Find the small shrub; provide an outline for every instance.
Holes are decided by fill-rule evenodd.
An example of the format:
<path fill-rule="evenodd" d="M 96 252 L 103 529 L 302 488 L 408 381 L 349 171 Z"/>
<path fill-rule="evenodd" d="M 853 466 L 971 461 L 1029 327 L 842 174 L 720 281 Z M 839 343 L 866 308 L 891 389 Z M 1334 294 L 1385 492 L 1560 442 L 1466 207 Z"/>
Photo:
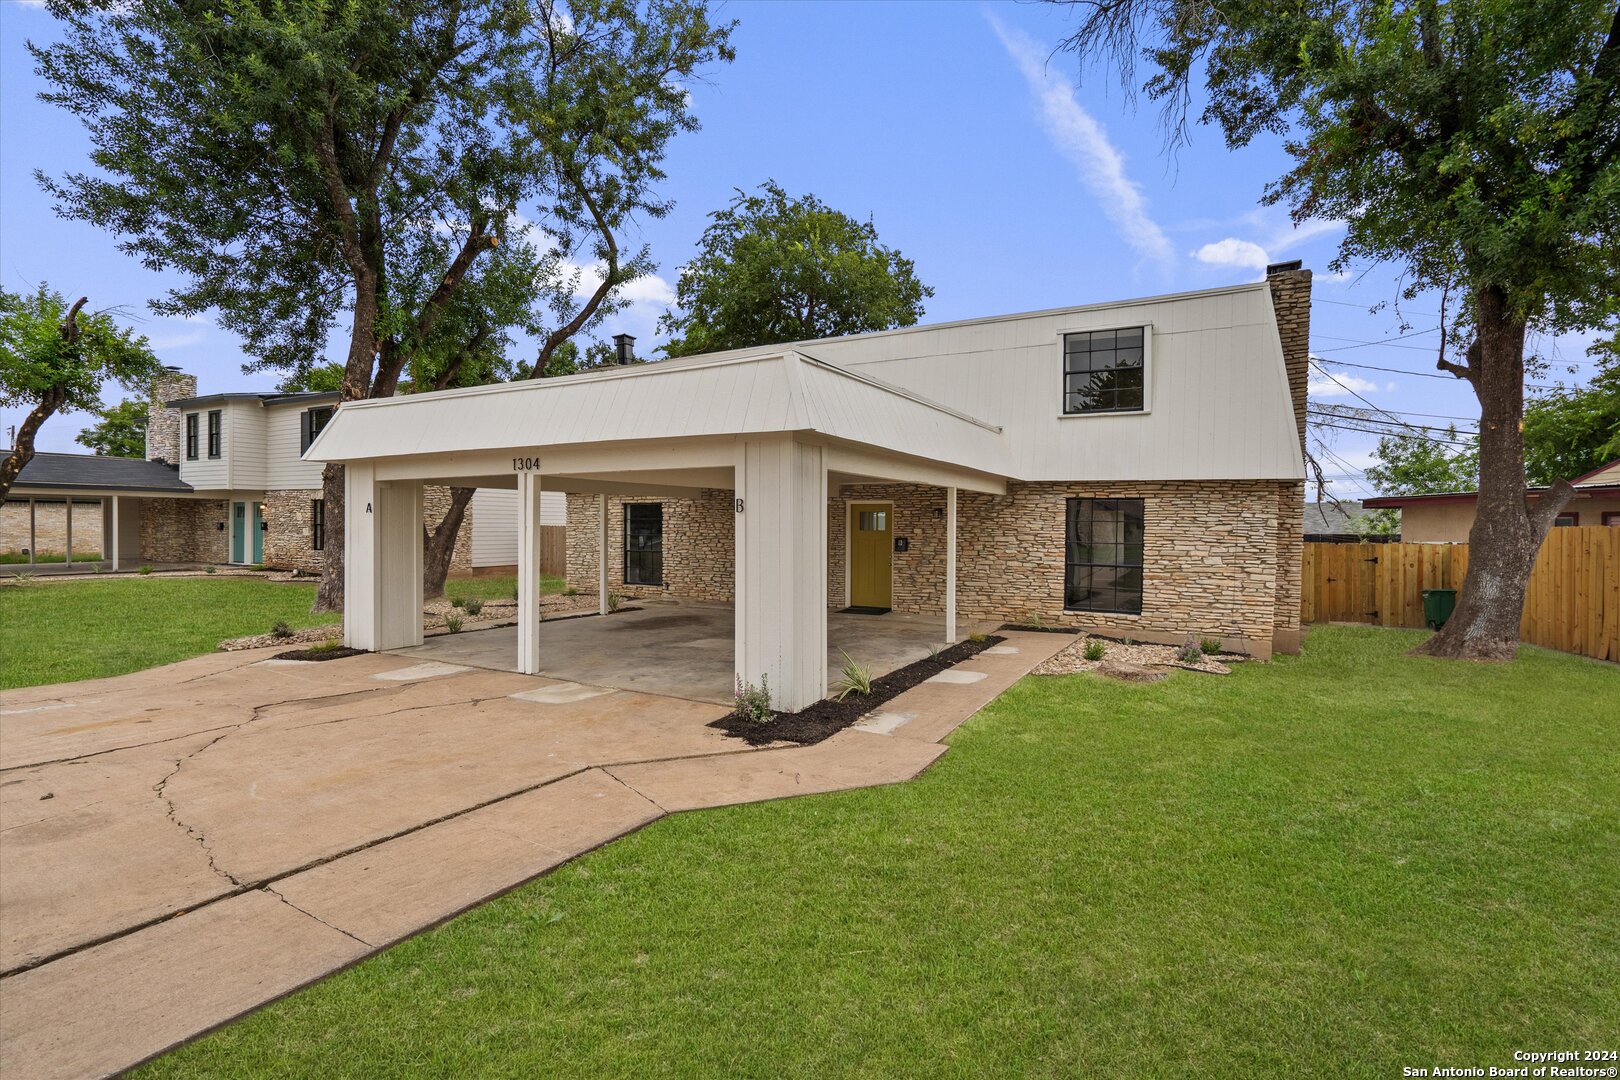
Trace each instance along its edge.
<path fill-rule="evenodd" d="M 205 573 L 209 575 L 217 574 L 218 571 L 216 567 L 212 566 L 205 567 Z"/>
<path fill-rule="evenodd" d="M 310 646 L 306 652 L 318 655 L 332 652 L 342 648 L 342 643 L 340 638 L 333 636 L 329 636 Z"/>
<path fill-rule="evenodd" d="M 1106 651 L 1106 647 L 1102 641 L 1097 639 L 1091 639 L 1086 642 L 1083 648 L 1083 655 L 1085 660 L 1093 662 L 1102 660 Z"/>
<path fill-rule="evenodd" d="M 453 634 L 461 632 L 463 625 L 462 617 L 452 614 L 445 617 L 445 625 L 448 631 Z"/>
<path fill-rule="evenodd" d="M 465 607 L 466 601 L 463 597 L 455 597 L 450 599 L 451 608 L 461 609 Z"/>
<path fill-rule="evenodd" d="M 1121 638 L 1121 644 L 1127 647 L 1137 644 L 1133 638 L 1127 636 Z"/>
<path fill-rule="evenodd" d="M 1179 661 L 1186 664 L 1195 664 L 1200 662 L 1204 654 L 1197 639 L 1190 635 L 1176 653 Z"/>
<path fill-rule="evenodd" d="M 154 567 L 149 564 L 140 567 L 137 572 L 142 575 L 149 575 L 154 572 Z"/>
<path fill-rule="evenodd" d="M 607 597 L 607 609 L 610 614 L 616 612 L 619 608 L 622 602 L 622 597 L 616 593 L 609 593 Z"/>
<path fill-rule="evenodd" d="M 751 683 L 745 683 L 738 674 L 734 696 L 735 710 L 739 718 L 752 723 L 766 723 L 774 719 L 770 701 L 767 676 L 762 675 L 760 684 L 757 688 Z"/>
<path fill-rule="evenodd" d="M 511 592 L 510 597 L 513 601 L 520 601 L 520 588 L 514 587 Z"/>
<path fill-rule="evenodd" d="M 975 643 L 984 643 L 987 639 L 987 635 L 982 631 L 973 631 L 968 635 L 968 640 Z"/>
<path fill-rule="evenodd" d="M 579 590 L 571 585 L 564 588 L 562 592 L 563 596 L 572 597 L 578 595 Z"/>
<path fill-rule="evenodd" d="M 471 616 L 477 616 L 483 610 L 484 602 L 481 598 L 473 597 L 466 599 L 462 605 L 467 614 Z"/>
<path fill-rule="evenodd" d="M 928 649 L 928 654 L 927 659 L 935 663 L 939 663 L 941 654 L 941 646 L 935 645 L 931 645 Z"/>
<path fill-rule="evenodd" d="M 838 691 L 835 700 L 842 701 L 851 693 L 866 695 L 871 694 L 872 672 L 870 667 L 858 663 L 846 652 L 839 650 L 844 659 L 840 671 L 840 678 L 833 688 Z"/>
<path fill-rule="evenodd" d="M 25 587 L 33 584 L 37 578 L 37 573 L 25 571 L 14 574 L 13 579 L 16 585 Z"/>
<path fill-rule="evenodd" d="M 1221 652 L 1221 643 L 1219 638 L 1210 637 L 1206 637 L 1200 640 L 1200 648 L 1203 654 L 1208 655 L 1213 655 Z"/>
<path fill-rule="evenodd" d="M 278 621 L 271 626 L 270 635 L 273 639 L 284 640 L 292 637 L 294 632 L 290 625 L 285 621 Z"/>
<path fill-rule="evenodd" d="M 1046 624 L 1042 615 L 1039 611 L 1031 612 L 1026 622 L 1027 625 L 1036 628 L 1044 628 Z"/>

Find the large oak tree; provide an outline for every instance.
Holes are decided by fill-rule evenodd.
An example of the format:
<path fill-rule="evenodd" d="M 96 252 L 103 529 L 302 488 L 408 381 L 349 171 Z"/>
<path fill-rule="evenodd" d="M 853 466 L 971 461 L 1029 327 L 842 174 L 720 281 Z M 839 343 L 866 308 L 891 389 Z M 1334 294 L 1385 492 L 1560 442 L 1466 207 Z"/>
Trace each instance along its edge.
<path fill-rule="evenodd" d="M 1542 499 L 1527 499 L 1523 426 L 1526 334 L 1614 326 L 1620 307 L 1620 11 L 1611 0 L 1291 0 L 1053 0 L 1073 7 L 1079 22 L 1063 46 L 1088 60 L 1112 61 L 1129 88 L 1139 61 L 1151 68 L 1144 90 L 1164 106 L 1172 140 L 1184 137 L 1196 83 L 1202 82 L 1202 121 L 1219 127 L 1233 149 L 1279 133 L 1294 166 L 1265 190 L 1265 202 L 1288 204 L 1295 219 L 1343 219 L 1348 227 L 1335 267 L 1385 260 L 1402 268 L 1407 296 L 1433 289 L 1462 301 L 1437 366 L 1469 384 L 1480 402 L 1480 492 L 1466 580 L 1453 618 L 1421 648 L 1438 656 L 1512 659 L 1528 577 L 1545 533 L 1573 493 L 1565 476 Z"/>
<path fill-rule="evenodd" d="M 571 261 L 623 247 L 616 233 L 636 214 L 667 210 L 651 193 L 668 137 L 693 125 L 684 83 L 711 60 L 730 58 L 729 26 L 712 23 L 701 0 L 414 0 L 55 1 L 49 5 L 63 25 L 59 43 L 29 47 L 50 90 L 43 96 L 81 119 L 91 136 L 94 171 L 41 179 L 62 213 L 115 231 L 123 248 L 153 268 L 177 271 L 186 282 L 153 306 L 170 315 L 215 311 L 222 326 L 241 334 L 257 364 L 295 373 L 322 362 L 330 334 L 345 330 L 342 400 L 392 396 L 417 353 L 445 348 L 442 322 L 498 245 L 525 244 L 555 275 L 530 283 L 533 302 L 567 295 Z M 343 477 L 340 466 L 327 466 L 323 481 L 329 539 L 317 608 L 342 606 Z M 644 255 L 612 259 L 601 291 L 579 306 L 558 300 L 559 323 L 545 327 L 548 345 L 587 328 L 615 290 L 647 266 Z"/>

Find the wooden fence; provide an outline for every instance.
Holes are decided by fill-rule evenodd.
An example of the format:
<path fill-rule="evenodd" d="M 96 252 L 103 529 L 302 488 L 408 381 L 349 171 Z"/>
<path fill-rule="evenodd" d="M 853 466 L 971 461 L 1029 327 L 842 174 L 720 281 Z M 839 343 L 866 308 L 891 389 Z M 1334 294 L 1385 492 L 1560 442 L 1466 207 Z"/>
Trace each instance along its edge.
<path fill-rule="evenodd" d="M 1468 567 L 1467 544 L 1350 544 L 1308 543 L 1304 545 L 1302 588 L 1302 622 L 1356 622 L 1403 627 L 1424 627 L 1422 589 L 1460 588 Z M 1531 576 L 1521 624 L 1521 640 L 1541 646 L 1620 662 L 1620 527 L 1554 527 L 1543 545 Z"/>

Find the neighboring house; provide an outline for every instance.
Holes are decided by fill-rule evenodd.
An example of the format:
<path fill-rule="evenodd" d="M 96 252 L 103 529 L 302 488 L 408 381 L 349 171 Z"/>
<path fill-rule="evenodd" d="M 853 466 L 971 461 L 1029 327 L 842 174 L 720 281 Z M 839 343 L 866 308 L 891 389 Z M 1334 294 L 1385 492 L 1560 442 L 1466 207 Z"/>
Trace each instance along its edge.
<path fill-rule="evenodd" d="M 67 547 L 67 498 L 74 500 L 73 546 L 110 562 L 158 562 L 260 565 L 319 572 L 326 540 L 325 511 L 321 488 L 322 466 L 301 457 L 335 411 L 337 394 L 229 393 L 198 397 L 195 377 L 169 367 L 153 387 L 145 461 L 72 454 L 38 454 L 21 473 L 6 503 L 3 541 L 7 551 L 50 553 Z M 500 512 L 498 503 L 515 499 L 515 493 L 496 492 L 488 502 L 476 496 L 458 536 L 451 572 L 468 572 L 479 564 L 473 554 L 475 547 L 506 552 L 496 563 L 515 563 L 515 534 L 510 511 Z M 423 521 L 436 526 L 448 505 L 449 491 L 441 486 L 424 494 Z M 485 537 L 477 537 L 480 504 L 496 518 Z M 554 497 L 553 514 L 560 521 L 563 513 L 560 495 Z"/>
<path fill-rule="evenodd" d="M 1319 542 L 1350 542 L 1398 540 L 1400 536 L 1398 529 L 1388 534 L 1365 535 L 1356 528 L 1361 519 L 1367 516 L 1368 512 L 1360 500 L 1343 499 L 1335 501 L 1308 503 L 1304 504 L 1304 541 L 1308 543 Z"/>
<path fill-rule="evenodd" d="M 1467 543 L 1475 519 L 1477 491 L 1420 495 L 1379 497 L 1365 500 L 1364 505 L 1371 509 L 1398 509 L 1401 513 L 1403 541 L 1422 543 Z M 1571 481 L 1576 489 L 1576 497 L 1556 519 L 1556 526 L 1620 526 L 1620 458 Z M 1546 492 L 1545 487 L 1527 490 L 1527 496 L 1533 500 Z"/>
<path fill-rule="evenodd" d="M 768 676 L 777 707 L 798 709 L 826 693 L 826 610 L 847 608 L 940 615 L 945 638 L 955 638 L 958 616 L 1082 628 L 1151 641 L 1213 635 L 1261 656 L 1298 648 L 1310 273 L 1292 262 L 1249 285 L 674 359 L 536 381 L 345 404 L 308 452 L 309 459 L 345 463 L 349 506 L 373 505 L 372 516 L 348 515 L 346 640 L 356 648 L 396 648 L 420 642 L 410 535 L 425 484 L 457 483 L 517 490 L 520 582 L 537 575 L 540 496 L 553 490 L 568 493 L 568 580 L 580 589 L 628 595 L 665 594 L 734 604 L 737 676 L 754 684 Z M 521 588 L 516 669 L 540 671 L 537 599 Z"/>

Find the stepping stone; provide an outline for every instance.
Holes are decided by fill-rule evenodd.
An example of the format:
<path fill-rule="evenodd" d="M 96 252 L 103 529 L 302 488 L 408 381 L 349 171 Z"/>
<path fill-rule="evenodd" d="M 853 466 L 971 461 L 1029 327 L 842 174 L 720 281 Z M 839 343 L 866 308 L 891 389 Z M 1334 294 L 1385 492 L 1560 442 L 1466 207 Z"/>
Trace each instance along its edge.
<path fill-rule="evenodd" d="M 408 681 L 432 678 L 466 672 L 469 668 L 457 665 L 439 662 L 431 661 L 372 675 L 373 679 L 389 681 Z"/>
<path fill-rule="evenodd" d="M 926 682 L 965 685 L 979 682 L 987 678 L 987 673 L 952 669 L 947 669 L 926 680 Z"/>
<path fill-rule="evenodd" d="M 916 718 L 917 713 L 881 712 L 871 714 L 852 726 L 856 729 L 882 735 L 888 735 Z"/>
<path fill-rule="evenodd" d="M 509 695 L 513 699 L 542 704 L 570 704 L 614 693 L 614 689 L 571 683 L 560 683 L 554 685 L 516 693 Z"/>
<path fill-rule="evenodd" d="M 1021 650 L 1017 647 L 1005 645 L 998 645 L 982 650 L 983 654 L 994 655 L 1014 655 L 1019 654 Z"/>

